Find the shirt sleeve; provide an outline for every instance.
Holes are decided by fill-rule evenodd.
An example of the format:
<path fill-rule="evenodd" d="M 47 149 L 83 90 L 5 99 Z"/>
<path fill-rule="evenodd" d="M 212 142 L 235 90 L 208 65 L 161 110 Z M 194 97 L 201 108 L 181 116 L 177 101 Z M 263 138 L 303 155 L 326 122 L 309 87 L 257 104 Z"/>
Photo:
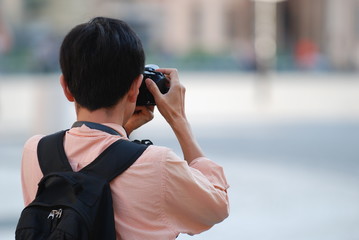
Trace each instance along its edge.
<path fill-rule="evenodd" d="M 227 192 L 228 186 L 222 167 L 207 158 L 200 158 L 196 159 L 189 165 L 172 152 L 169 152 L 166 159 L 163 164 L 163 170 L 164 202 L 165 212 L 171 226 L 180 233 L 186 233 L 191 235 L 199 233 L 209 229 L 215 224 L 224 220 L 229 215 L 229 205 Z"/>
<path fill-rule="evenodd" d="M 26 206 L 33 201 L 36 195 L 37 189 L 37 185 L 43 175 L 40 168 L 37 158 L 37 147 L 38 143 L 43 136 L 37 135 L 27 141 L 24 146 L 22 158 L 21 169 L 21 178 L 23 197 L 25 206 Z"/>

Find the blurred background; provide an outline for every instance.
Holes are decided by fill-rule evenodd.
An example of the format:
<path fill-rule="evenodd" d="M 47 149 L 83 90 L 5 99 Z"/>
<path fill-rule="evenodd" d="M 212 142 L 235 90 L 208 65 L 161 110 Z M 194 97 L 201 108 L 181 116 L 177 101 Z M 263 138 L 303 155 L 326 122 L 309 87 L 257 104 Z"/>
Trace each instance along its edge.
<path fill-rule="evenodd" d="M 180 0 L 76 0 L 0 0 L 0 188 L 3 193 L 0 199 L 0 239 L 14 239 L 14 229 L 23 206 L 20 179 L 21 152 L 24 142 L 33 134 L 48 134 L 68 127 L 76 120 L 72 104 L 66 102 L 58 83 L 59 74 L 58 53 L 62 39 L 71 28 L 98 15 L 119 18 L 126 21 L 139 35 L 143 43 L 148 63 L 155 63 L 162 67 L 176 67 L 187 90 L 187 112 L 196 136 L 209 157 L 224 166 L 230 184 L 231 216 L 200 236 L 181 235 L 178 239 L 254 239 L 353 240 L 359 238 L 359 11 L 359 0 Z M 133 138 L 149 138 L 157 144 L 171 147 L 181 156 L 181 151 L 172 132 L 157 111 L 154 120 L 134 133 Z"/>
<path fill-rule="evenodd" d="M 276 56 L 274 69 L 278 71 L 308 70 L 315 71 L 357 71 L 359 66 L 359 53 L 358 0 L 315 0 L 290 0 L 286 1 L 276 0 L 225 0 L 221 1 L 209 0 L 185 0 L 181 1 L 161 0 L 90 0 L 64 1 L 44 0 L 1 0 L 0 28 L 1 44 L 1 69 L 2 73 L 37 72 L 51 72 L 59 70 L 57 61 L 58 49 L 63 37 L 70 28 L 97 15 L 102 15 L 120 18 L 128 22 L 140 36 L 146 49 L 148 59 L 159 64 L 175 65 L 184 70 L 228 70 L 250 72 L 259 68 L 256 60 Z"/>

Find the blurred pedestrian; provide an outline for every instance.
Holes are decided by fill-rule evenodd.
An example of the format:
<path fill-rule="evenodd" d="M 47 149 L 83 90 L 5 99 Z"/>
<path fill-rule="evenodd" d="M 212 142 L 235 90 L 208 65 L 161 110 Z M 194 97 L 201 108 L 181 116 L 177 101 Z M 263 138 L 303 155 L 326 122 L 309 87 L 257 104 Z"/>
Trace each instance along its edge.
<path fill-rule="evenodd" d="M 11 33 L 9 29 L 3 19 L 0 11 L 0 55 L 1 55 L 9 51 L 10 51 L 12 44 L 12 40 Z"/>

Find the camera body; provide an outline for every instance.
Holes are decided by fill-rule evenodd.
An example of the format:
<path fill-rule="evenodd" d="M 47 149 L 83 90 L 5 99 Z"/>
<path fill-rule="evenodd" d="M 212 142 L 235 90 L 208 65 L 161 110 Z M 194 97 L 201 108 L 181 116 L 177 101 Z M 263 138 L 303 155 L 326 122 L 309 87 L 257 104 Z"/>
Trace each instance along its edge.
<path fill-rule="evenodd" d="M 147 64 L 145 68 L 143 75 L 144 75 L 143 81 L 140 87 L 139 92 L 139 93 L 136 104 L 137 106 L 156 105 L 153 95 L 150 93 L 144 81 L 148 78 L 152 79 L 155 82 L 159 89 L 162 94 L 163 94 L 167 93 L 169 89 L 168 84 L 169 86 L 169 82 L 168 80 L 163 73 L 154 71 L 159 68 L 157 65 L 151 64 Z"/>

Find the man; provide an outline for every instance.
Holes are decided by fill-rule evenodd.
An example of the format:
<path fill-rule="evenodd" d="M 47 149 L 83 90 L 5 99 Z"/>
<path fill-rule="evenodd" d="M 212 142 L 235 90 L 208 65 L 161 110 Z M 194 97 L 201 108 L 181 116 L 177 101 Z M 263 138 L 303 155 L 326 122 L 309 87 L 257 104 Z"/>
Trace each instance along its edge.
<path fill-rule="evenodd" d="M 180 84 L 177 69 L 158 69 L 157 71 L 164 73 L 170 81 L 170 88 L 167 94 L 161 94 L 155 83 L 150 79 L 145 80 L 149 90 L 153 95 L 160 112 L 172 128 L 181 146 L 185 161 L 179 157 L 168 148 L 151 145 L 127 171 L 113 180 L 110 184 L 113 200 L 117 239 L 142 240 L 174 239 L 181 233 L 196 234 L 208 229 L 228 216 L 227 182 L 221 167 L 204 156 L 192 133 L 185 114 L 184 104 L 185 88 Z M 64 39 L 60 52 L 60 61 L 62 72 L 60 80 L 66 98 L 75 104 L 77 120 L 103 124 L 119 132 L 121 136 L 109 134 L 86 126 L 74 127 L 67 132 L 64 139 L 65 152 L 74 171 L 79 171 L 93 160 L 110 145 L 120 138 L 127 139 L 127 135 L 153 118 L 153 107 L 136 107 L 136 100 L 143 77 L 144 63 L 144 53 L 139 39 L 126 23 L 119 20 L 98 17 L 87 23 L 76 26 Z M 38 141 L 43 137 L 38 135 L 29 139 L 24 148 L 22 166 L 22 183 L 25 206 L 34 199 L 38 183 L 42 176 L 36 153 Z"/>

